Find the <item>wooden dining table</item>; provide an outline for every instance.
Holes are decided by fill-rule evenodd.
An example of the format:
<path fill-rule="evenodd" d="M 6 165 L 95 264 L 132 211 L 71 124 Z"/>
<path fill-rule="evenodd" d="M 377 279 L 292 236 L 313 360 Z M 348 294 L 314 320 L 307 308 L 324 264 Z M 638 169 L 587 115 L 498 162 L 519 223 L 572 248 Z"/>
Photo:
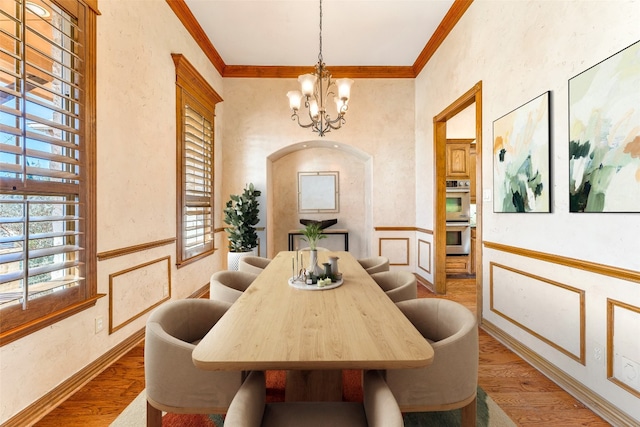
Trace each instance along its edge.
<path fill-rule="evenodd" d="M 343 281 L 340 286 L 329 289 L 311 285 L 301 289 L 288 284 L 301 253 L 294 251 L 284 251 L 279 253 L 195 348 L 192 356 L 195 366 L 205 370 L 288 370 L 285 400 L 342 400 L 341 372 L 345 369 L 396 369 L 424 367 L 433 361 L 434 350 L 349 252 L 318 251 L 319 263 L 327 262 L 329 256 L 336 256 Z M 309 261 L 309 252 L 305 252 L 303 263 Z"/>

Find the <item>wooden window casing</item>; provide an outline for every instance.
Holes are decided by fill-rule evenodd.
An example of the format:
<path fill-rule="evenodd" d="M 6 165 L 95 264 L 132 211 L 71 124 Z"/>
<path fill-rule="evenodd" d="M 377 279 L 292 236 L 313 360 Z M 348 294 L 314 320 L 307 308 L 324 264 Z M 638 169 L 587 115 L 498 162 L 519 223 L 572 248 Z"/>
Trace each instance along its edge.
<path fill-rule="evenodd" d="M 87 3 L 77 0 L 2 0 L 0 13 L 0 345 L 6 344 L 92 306 L 98 297 L 96 281 L 95 148 L 95 94 L 96 76 L 95 65 L 97 1 L 91 0 Z M 34 14 L 33 3 L 46 11 L 43 15 Z"/>
<path fill-rule="evenodd" d="M 180 267 L 209 255 L 215 251 L 214 240 L 214 130 L 215 105 L 223 100 L 186 59 L 181 54 L 172 54 L 176 69 L 177 179 L 177 266 Z"/>

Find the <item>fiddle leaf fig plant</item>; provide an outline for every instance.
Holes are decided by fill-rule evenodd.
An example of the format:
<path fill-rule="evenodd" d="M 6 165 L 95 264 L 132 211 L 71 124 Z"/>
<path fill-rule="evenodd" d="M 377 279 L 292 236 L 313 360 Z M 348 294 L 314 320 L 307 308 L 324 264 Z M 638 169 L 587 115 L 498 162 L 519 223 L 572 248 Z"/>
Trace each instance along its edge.
<path fill-rule="evenodd" d="M 309 245 L 310 250 L 317 250 L 317 243 L 318 241 L 327 237 L 323 232 L 321 226 L 317 223 L 309 223 L 301 231 L 304 236 L 302 240 L 306 241 Z"/>
<path fill-rule="evenodd" d="M 258 236 L 255 227 L 259 222 L 259 203 L 257 199 L 261 194 L 261 191 L 255 189 L 254 185 L 251 183 L 245 186 L 242 195 L 230 195 L 230 199 L 226 204 L 224 211 L 224 222 L 229 226 L 224 229 L 228 233 L 229 247 L 230 252 L 249 252 L 258 245 Z"/>

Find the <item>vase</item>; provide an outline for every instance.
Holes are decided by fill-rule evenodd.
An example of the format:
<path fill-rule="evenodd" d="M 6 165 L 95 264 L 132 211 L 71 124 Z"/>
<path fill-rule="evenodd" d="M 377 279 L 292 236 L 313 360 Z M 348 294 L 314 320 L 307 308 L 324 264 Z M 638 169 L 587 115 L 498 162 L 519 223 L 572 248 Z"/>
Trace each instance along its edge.
<path fill-rule="evenodd" d="M 323 274 L 325 278 L 332 278 L 333 274 L 332 276 L 331 264 L 328 262 L 324 263 L 323 262 L 324 269 Z"/>
<path fill-rule="evenodd" d="M 339 272 L 338 265 L 338 259 L 340 258 L 336 257 L 332 256 L 333 257 L 329 257 L 329 262 L 331 266 L 331 274 L 335 277 L 337 276 Z"/>
<path fill-rule="evenodd" d="M 309 265 L 307 269 L 308 273 L 312 274 L 314 276 L 318 276 L 322 275 L 323 271 L 321 267 L 318 265 L 317 258 L 317 250 L 310 250 L 310 258 Z"/>

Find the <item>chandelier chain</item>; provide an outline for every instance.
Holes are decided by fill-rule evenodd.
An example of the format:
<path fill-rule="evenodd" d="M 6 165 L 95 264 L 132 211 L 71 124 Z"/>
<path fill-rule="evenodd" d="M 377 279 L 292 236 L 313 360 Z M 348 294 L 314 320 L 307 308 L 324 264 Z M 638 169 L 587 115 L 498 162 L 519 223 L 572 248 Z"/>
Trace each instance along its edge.
<path fill-rule="evenodd" d="M 319 17 L 320 15 L 319 26 L 319 50 L 318 59 L 320 63 L 323 63 L 322 48 L 322 19 L 323 15 L 322 10 L 322 0 L 320 0 L 320 12 Z"/>
<path fill-rule="evenodd" d="M 322 48 L 323 11 L 322 0 L 319 0 L 319 45 L 318 62 L 313 73 L 304 74 L 298 77 L 302 91 L 288 91 L 287 95 L 292 112 L 291 119 L 297 122 L 300 127 L 310 129 L 321 137 L 332 130 L 340 129 L 346 121 L 345 117 L 348 107 L 350 88 L 354 80 L 346 78 L 333 80 L 330 72 L 326 69 L 323 61 Z M 304 106 L 307 111 L 309 122 L 305 123 L 301 122 L 299 113 L 302 101 L 304 101 Z M 336 117 L 332 118 L 333 113 L 328 110 L 328 101 L 332 96 L 336 106 Z"/>

